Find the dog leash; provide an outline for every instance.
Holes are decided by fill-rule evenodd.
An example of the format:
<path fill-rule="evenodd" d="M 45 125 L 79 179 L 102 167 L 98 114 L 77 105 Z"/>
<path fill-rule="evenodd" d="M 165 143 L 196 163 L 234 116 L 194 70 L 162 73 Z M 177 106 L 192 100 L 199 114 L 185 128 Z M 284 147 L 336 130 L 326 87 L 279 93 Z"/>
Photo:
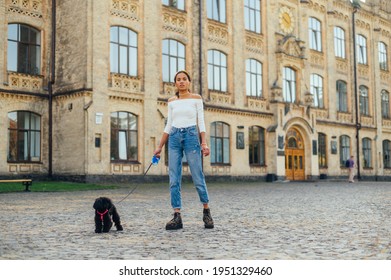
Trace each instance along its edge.
<path fill-rule="evenodd" d="M 145 171 L 143 176 L 145 177 L 152 165 L 157 165 L 159 163 L 160 157 L 159 157 L 155 155 L 152 158 L 151 162 L 146 171 Z M 138 184 L 136 184 L 136 186 L 123 198 L 118 202 L 116 203 L 118 204 L 124 200 L 128 197 L 138 188 Z"/>

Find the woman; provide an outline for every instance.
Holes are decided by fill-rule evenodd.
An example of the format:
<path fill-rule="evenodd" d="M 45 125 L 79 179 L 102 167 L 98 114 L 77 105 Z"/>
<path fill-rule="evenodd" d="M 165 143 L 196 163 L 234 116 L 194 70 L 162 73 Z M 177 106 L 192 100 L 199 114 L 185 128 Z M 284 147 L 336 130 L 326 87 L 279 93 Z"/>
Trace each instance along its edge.
<path fill-rule="evenodd" d="M 206 141 L 203 102 L 201 96 L 190 92 L 190 84 L 191 80 L 190 76 L 186 71 L 182 70 L 175 75 L 174 81 L 178 91 L 175 96 L 168 99 L 168 120 L 158 147 L 154 152 L 154 155 L 159 157 L 163 147 L 168 140 L 168 154 L 171 202 L 171 205 L 174 210 L 174 217 L 166 225 L 166 230 L 174 230 L 183 228 L 182 220 L 180 212 L 182 206 L 181 201 L 182 161 L 183 153 L 185 153 L 195 187 L 196 187 L 200 200 L 203 205 L 203 219 L 205 228 L 213 228 L 214 224 L 208 204 L 209 198 L 205 179 L 202 168 L 202 161 L 201 152 L 204 156 L 208 156 L 210 152 Z M 199 136 L 198 129 L 201 136 L 201 146 L 199 140 Z"/>

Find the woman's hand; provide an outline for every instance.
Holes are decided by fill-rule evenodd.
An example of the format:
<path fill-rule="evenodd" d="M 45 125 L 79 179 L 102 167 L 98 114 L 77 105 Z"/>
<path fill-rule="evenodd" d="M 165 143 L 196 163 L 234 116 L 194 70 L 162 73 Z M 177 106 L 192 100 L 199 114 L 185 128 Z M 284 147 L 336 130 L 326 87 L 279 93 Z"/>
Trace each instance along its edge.
<path fill-rule="evenodd" d="M 209 147 L 208 147 L 206 143 L 205 144 L 201 144 L 202 152 L 202 153 L 204 156 L 208 156 L 210 153 Z"/>
<path fill-rule="evenodd" d="M 162 148 L 158 147 L 153 153 L 156 157 L 160 158 L 160 154 L 162 150 Z"/>

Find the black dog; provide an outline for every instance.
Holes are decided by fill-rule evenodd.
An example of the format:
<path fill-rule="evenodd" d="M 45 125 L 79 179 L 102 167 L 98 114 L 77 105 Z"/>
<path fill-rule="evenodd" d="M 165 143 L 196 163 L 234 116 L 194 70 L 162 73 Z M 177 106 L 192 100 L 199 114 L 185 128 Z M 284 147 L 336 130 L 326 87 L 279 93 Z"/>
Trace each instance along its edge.
<path fill-rule="evenodd" d="M 95 210 L 95 233 L 109 232 L 114 222 L 118 232 L 124 229 L 123 228 L 120 222 L 120 217 L 117 211 L 115 206 L 109 198 L 105 197 L 100 197 L 95 200 L 93 207 Z"/>

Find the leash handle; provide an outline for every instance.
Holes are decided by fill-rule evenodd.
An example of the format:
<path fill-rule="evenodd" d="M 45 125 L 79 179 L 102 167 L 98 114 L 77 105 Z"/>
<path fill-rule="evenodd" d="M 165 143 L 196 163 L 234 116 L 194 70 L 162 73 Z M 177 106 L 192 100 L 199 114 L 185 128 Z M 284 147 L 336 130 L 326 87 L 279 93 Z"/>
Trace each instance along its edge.
<path fill-rule="evenodd" d="M 154 155 L 152 158 L 151 162 L 144 174 L 144 176 L 146 175 L 152 165 L 157 165 L 160 159 L 160 156 L 158 156 Z"/>

